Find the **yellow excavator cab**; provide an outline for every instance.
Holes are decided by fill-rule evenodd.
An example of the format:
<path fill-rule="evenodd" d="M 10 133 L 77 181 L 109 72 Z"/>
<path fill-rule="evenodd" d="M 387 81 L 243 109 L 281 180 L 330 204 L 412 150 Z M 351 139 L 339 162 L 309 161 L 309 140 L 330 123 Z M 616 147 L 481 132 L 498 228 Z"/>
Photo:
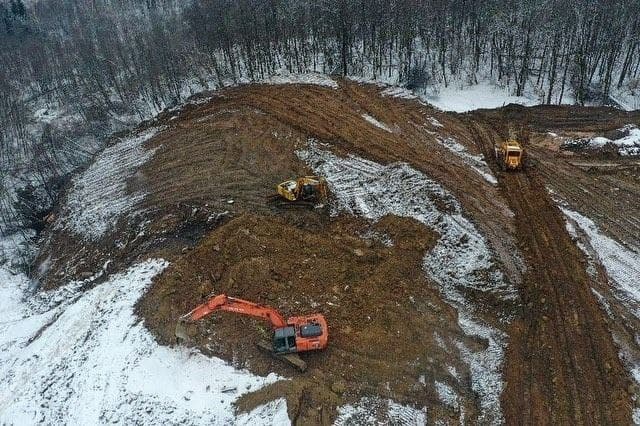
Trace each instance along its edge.
<path fill-rule="evenodd" d="M 323 177 L 315 176 L 304 176 L 296 179 L 288 180 L 277 185 L 277 193 L 282 197 L 289 201 L 321 201 L 327 198 L 327 188 L 326 181 Z"/>

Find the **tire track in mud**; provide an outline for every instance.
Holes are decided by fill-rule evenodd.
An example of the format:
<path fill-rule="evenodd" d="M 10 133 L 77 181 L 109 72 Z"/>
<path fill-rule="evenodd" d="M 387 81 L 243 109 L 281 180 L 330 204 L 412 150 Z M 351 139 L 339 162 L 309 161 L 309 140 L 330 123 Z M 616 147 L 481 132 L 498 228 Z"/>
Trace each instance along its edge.
<path fill-rule="evenodd" d="M 599 226 L 615 239 L 633 247 L 640 246 L 640 205 L 636 202 L 640 197 L 640 188 L 632 181 L 625 180 L 620 173 L 613 171 L 606 173 L 600 173 L 596 172 L 591 175 L 575 166 L 569 161 L 555 159 L 552 154 L 540 148 L 536 148 L 531 151 L 539 163 L 537 172 L 545 181 L 561 198 L 582 211 L 588 217 L 598 219 L 607 218 L 599 221 Z M 630 164 L 623 161 L 617 161 L 624 165 Z"/>
<path fill-rule="evenodd" d="M 566 230 L 564 218 L 546 190 L 544 181 L 534 168 L 518 173 L 498 173 L 496 163 L 492 164 L 503 194 L 515 215 L 517 236 L 528 267 L 521 286 L 522 308 L 519 316 L 510 327 L 510 339 L 505 367 L 506 386 L 501 398 L 506 424 L 631 424 L 631 403 L 628 387 L 629 381 L 617 355 L 617 351 L 606 323 L 606 316 L 591 291 L 591 278 L 587 275 L 585 260 Z M 486 158 L 492 158 L 493 145 L 504 131 L 471 122 L 469 126 Z"/>

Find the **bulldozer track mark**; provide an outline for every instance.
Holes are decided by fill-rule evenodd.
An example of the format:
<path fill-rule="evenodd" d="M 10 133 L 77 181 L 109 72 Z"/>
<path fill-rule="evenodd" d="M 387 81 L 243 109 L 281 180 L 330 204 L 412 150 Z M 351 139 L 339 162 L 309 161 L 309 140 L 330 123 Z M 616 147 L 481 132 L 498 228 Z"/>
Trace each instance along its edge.
<path fill-rule="evenodd" d="M 563 360 L 566 365 L 562 367 L 556 366 L 554 376 L 561 374 L 562 370 L 568 368 L 571 372 L 571 376 L 577 377 L 578 373 L 574 362 L 568 362 L 574 360 L 570 345 L 567 338 L 569 331 L 566 326 L 564 319 L 566 315 L 563 305 L 564 300 L 558 290 L 558 286 L 553 286 L 553 307 L 554 319 L 561 321 L 556 321 L 556 327 L 552 328 L 555 340 L 559 341 L 566 352 Z M 546 250 L 552 250 L 555 257 L 561 257 L 554 246 L 550 241 L 546 233 L 541 233 L 536 236 L 542 239 L 542 242 L 535 238 L 531 241 L 531 245 L 535 252 L 535 256 L 539 258 L 544 258 Z M 574 418 L 578 423 L 583 423 L 583 417 L 579 407 L 574 407 L 572 401 L 580 401 L 580 395 L 575 382 L 571 382 L 570 387 L 571 397 L 568 401 L 572 411 L 576 414 Z M 521 196 L 524 191 L 521 193 L 517 193 L 520 205 L 530 212 L 536 211 L 526 197 L 527 196 Z M 518 188 L 526 188 L 531 191 L 531 183 L 526 175 L 517 175 Z M 542 272 L 546 282 L 551 282 L 555 281 L 548 270 L 543 269 Z M 557 384 L 553 387 L 556 394 L 563 392 L 566 389 L 559 389 Z M 540 300 L 533 301 L 525 299 L 525 303 L 541 303 Z M 532 229 L 530 235 L 535 235 L 535 229 Z M 568 387 L 566 383 L 562 383 L 564 387 Z M 530 226 L 533 228 L 539 228 L 536 226 Z"/>
<path fill-rule="evenodd" d="M 605 322 L 605 316 L 590 290 L 592 282 L 586 271 L 583 255 L 577 248 L 566 231 L 564 218 L 547 191 L 544 179 L 546 175 L 537 168 L 528 168 L 522 172 L 497 173 L 500 188 L 515 215 L 517 234 L 528 268 L 521 287 L 522 307 L 520 317 L 513 324 L 505 369 L 506 387 L 502 397 L 507 424 L 630 424 L 631 403 L 627 390 L 627 379 L 617 355 L 617 350 Z M 469 127 L 485 157 L 490 158 L 496 141 L 505 133 L 503 128 L 471 121 Z M 498 164 L 494 159 L 489 165 L 497 172 Z M 534 150 L 532 157 L 538 158 Z"/>

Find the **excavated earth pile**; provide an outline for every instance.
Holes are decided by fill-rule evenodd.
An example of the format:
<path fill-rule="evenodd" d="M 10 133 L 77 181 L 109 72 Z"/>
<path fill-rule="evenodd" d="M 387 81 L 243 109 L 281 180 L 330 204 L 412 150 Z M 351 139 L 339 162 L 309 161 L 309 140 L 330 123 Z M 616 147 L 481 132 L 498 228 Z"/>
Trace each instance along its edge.
<path fill-rule="evenodd" d="M 303 355 L 310 369 L 302 374 L 260 352 L 254 344 L 269 334 L 268 323 L 219 312 L 191 327 L 194 347 L 262 375 L 272 371 L 289 379 L 245 395 L 236 403 L 241 412 L 281 397 L 286 397 L 290 420 L 299 425 L 365 421 L 357 407 L 376 411 L 377 420 L 390 423 L 421 414 L 428 423 L 508 423 L 629 424 L 636 391 L 619 356 L 620 344 L 636 355 L 633 330 L 621 325 L 630 313 L 607 292 L 606 272 L 588 273 L 589 259 L 578 247 L 557 204 L 564 203 L 592 218 L 612 237 L 625 244 L 639 246 L 638 167 L 634 160 L 567 152 L 559 147 L 568 138 L 597 136 L 640 121 L 639 116 L 614 110 L 564 107 L 509 107 L 463 115 L 443 113 L 394 89 L 341 80 L 331 85 L 254 85 L 225 89 L 145 125 L 155 133 L 135 147 L 149 157 L 113 188 L 133 196 L 124 214 L 113 214 L 90 240 L 76 232 L 68 219 L 74 191 L 55 213 L 56 220 L 43 240 L 38 273 L 47 286 L 54 286 L 60 276 L 79 277 L 100 269 L 105 275 L 143 257 L 162 256 L 172 263 L 139 302 L 136 310 L 159 342 L 173 346 L 176 320 L 212 294 L 224 293 L 273 306 L 287 316 L 321 311 L 329 321 L 330 345 L 325 351 Z M 326 174 L 332 192 L 327 204 L 314 209 L 280 209 L 266 202 L 278 181 L 315 172 Z M 527 149 L 532 166 L 517 174 L 501 173 L 493 160 L 493 144 L 505 137 L 515 129 Z M 378 407 L 399 403 L 407 409 L 395 418 Z M 609 301 L 613 314 L 606 314 L 595 290 Z M 593 167 L 603 161 L 624 164 L 613 168 Z M 79 179 L 75 187 L 90 188 L 93 181 Z"/>
<path fill-rule="evenodd" d="M 321 227 L 300 228 L 277 218 L 243 215 L 227 223 L 208 236 L 192 251 L 172 265 L 159 279 L 139 306 L 139 311 L 160 341 L 170 345 L 174 342 L 175 318 L 192 309 L 195 301 L 203 301 L 210 294 L 227 293 L 276 307 L 286 316 L 322 311 L 330 324 L 330 345 L 327 350 L 303 355 L 311 373 L 298 375 L 287 365 L 256 350 L 256 341 L 269 336 L 269 325 L 253 319 L 230 314 L 216 314 L 209 320 L 198 323 L 192 331 L 197 346 L 216 356 L 231 360 L 237 365 L 265 374 L 273 370 L 284 376 L 293 376 L 299 391 L 288 397 L 290 408 L 302 396 L 301 392 L 310 392 L 311 397 L 295 416 L 304 424 L 333 419 L 338 397 L 326 398 L 335 392 L 346 397 L 345 402 L 366 394 L 397 399 L 417 405 L 427 398 L 437 399 L 436 395 L 425 395 L 420 376 L 438 374 L 436 365 L 449 364 L 462 371 L 461 361 L 450 360 L 446 350 L 438 346 L 434 333 L 455 334 L 455 330 L 448 331 L 456 322 L 454 309 L 441 301 L 421 270 L 422 253 L 434 246 L 437 236 L 415 221 L 389 216 L 372 227 L 365 222 L 342 216 Z M 367 233 L 385 235 L 395 243 L 390 247 L 382 241 L 359 237 Z M 268 389 L 259 392 L 269 396 Z"/>

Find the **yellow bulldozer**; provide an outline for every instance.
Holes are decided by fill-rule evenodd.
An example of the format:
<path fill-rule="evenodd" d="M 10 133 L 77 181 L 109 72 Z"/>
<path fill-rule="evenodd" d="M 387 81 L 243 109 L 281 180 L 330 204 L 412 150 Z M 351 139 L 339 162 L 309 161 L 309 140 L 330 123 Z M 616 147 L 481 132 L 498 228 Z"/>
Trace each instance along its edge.
<path fill-rule="evenodd" d="M 512 170 L 521 170 L 524 166 L 524 150 L 518 141 L 514 138 L 510 138 L 495 147 L 495 153 L 497 161 L 503 171 Z"/>
<path fill-rule="evenodd" d="M 327 184 L 325 178 L 318 176 L 305 176 L 285 181 L 276 186 L 277 194 L 271 195 L 270 200 L 277 202 L 279 206 L 298 205 L 302 206 L 306 205 L 313 206 L 317 203 L 323 203 L 327 198 Z"/>

